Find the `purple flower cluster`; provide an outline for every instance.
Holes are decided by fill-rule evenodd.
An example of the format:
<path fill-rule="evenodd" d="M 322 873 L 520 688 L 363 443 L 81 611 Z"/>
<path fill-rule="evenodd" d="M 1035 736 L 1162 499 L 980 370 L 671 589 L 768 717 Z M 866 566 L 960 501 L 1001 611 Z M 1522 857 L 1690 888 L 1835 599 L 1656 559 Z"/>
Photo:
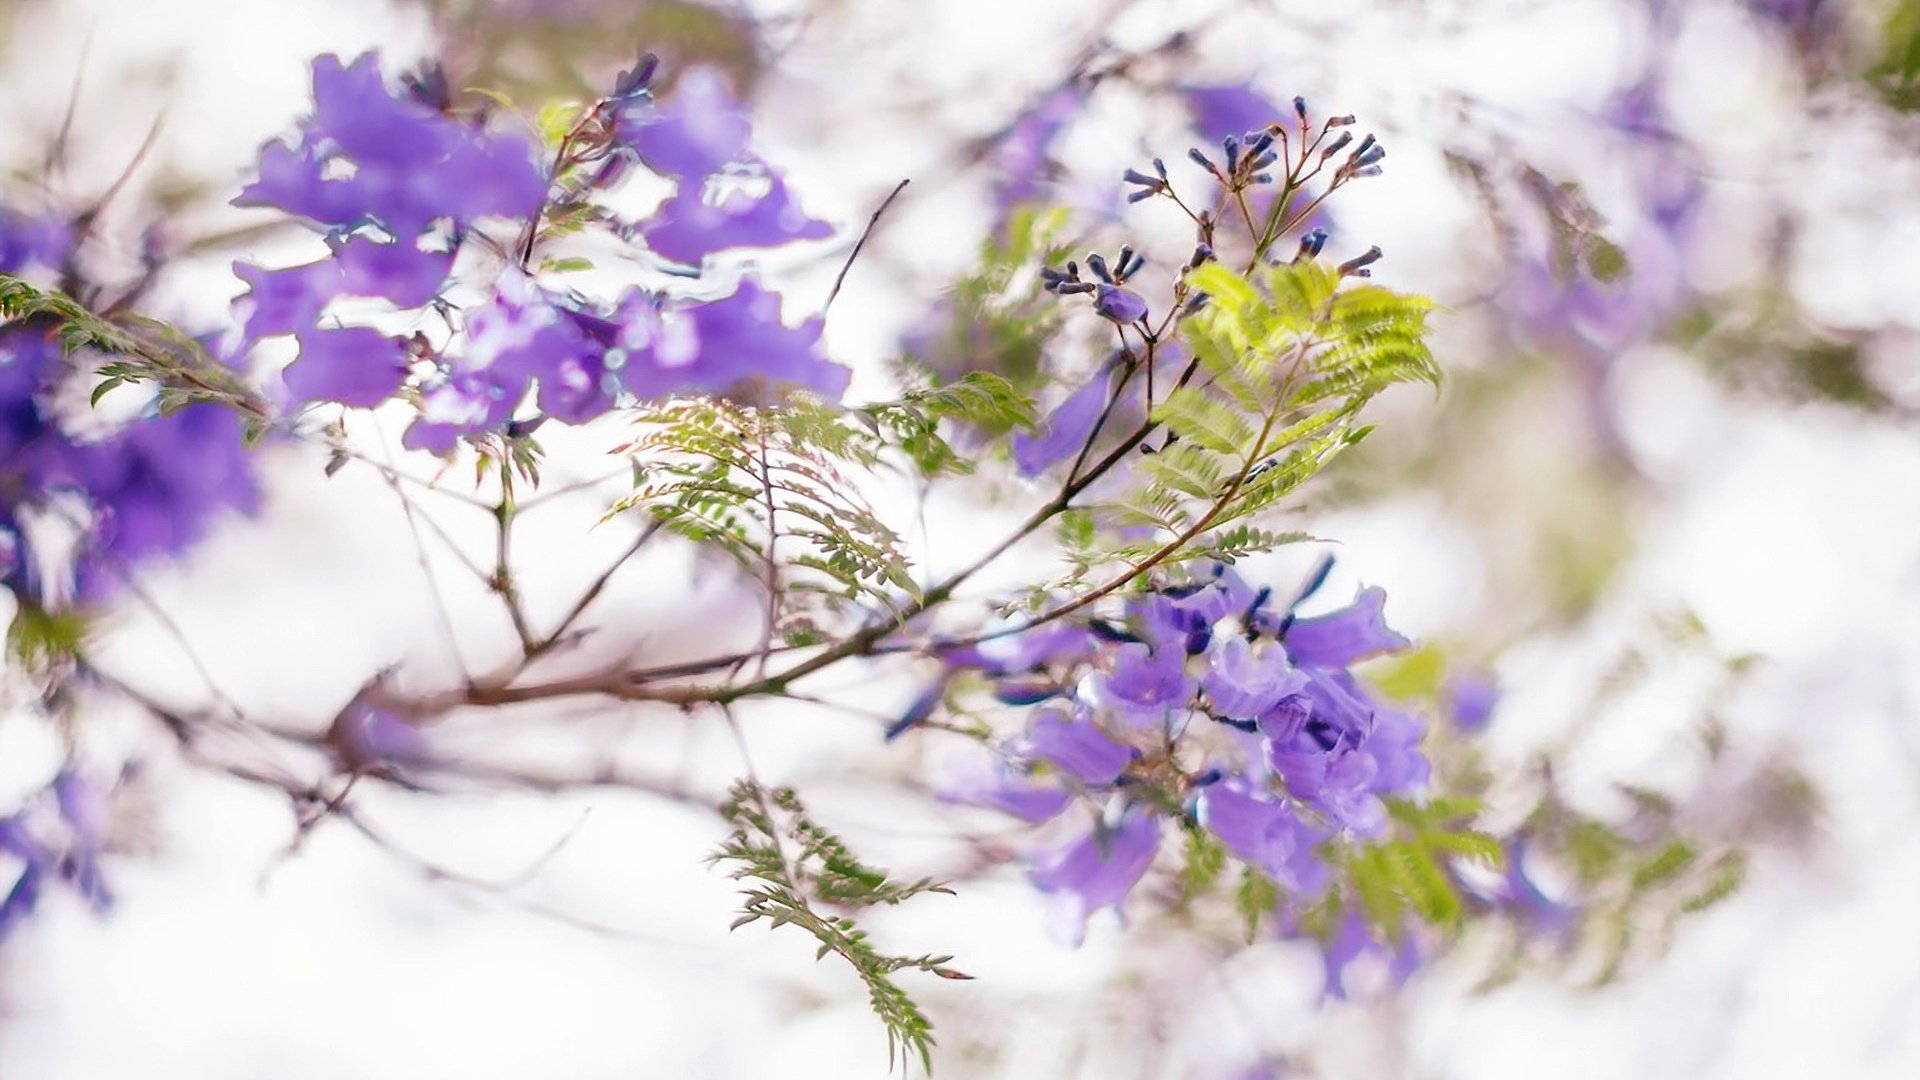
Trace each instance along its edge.
<path fill-rule="evenodd" d="M 105 793 L 72 771 L 63 771 L 45 788 L 15 812 L 0 819 L 0 941 L 4 941 L 13 928 L 34 912 L 49 885 L 64 884 L 97 910 L 105 910 L 112 901 L 99 866 L 108 831 Z"/>
<path fill-rule="evenodd" d="M 234 412 L 215 405 L 194 405 L 165 416 L 151 415 L 105 431 L 68 404 L 77 396 L 84 402 L 84 372 L 67 362 L 49 324 L 36 319 L 0 328 L 0 582 L 48 606 L 75 597 L 84 600 L 104 600 L 131 565 L 182 553 L 202 538 L 221 514 L 231 509 L 252 511 L 259 493 Z M 22 272 L 63 262 L 72 231 L 62 222 L 0 212 L 0 272 Z"/>
<path fill-rule="evenodd" d="M 687 72 L 670 102 L 656 108 L 648 97 L 633 95 L 625 100 L 619 114 L 616 141 L 656 173 L 677 180 L 676 192 L 639 231 L 652 251 L 675 262 L 697 266 L 710 254 L 731 249 L 776 247 L 793 242 L 826 238 L 834 232 L 827 223 L 807 217 L 798 207 L 779 170 L 749 151 L 750 123 L 718 71 L 702 68 Z"/>
<path fill-rule="evenodd" d="M 1383 621 L 1384 592 L 1367 588 L 1346 608 L 1315 618 L 1296 618 L 1293 603 L 1275 603 L 1271 589 L 1256 588 L 1221 566 L 1207 579 L 1159 587 L 1128 599 L 1119 617 L 1061 620 L 946 653 L 947 665 L 984 673 L 1000 701 L 1034 710 L 1022 736 L 1002 746 L 1001 768 L 963 792 L 963 798 L 1041 822 L 1057 816 L 1078 801 L 1098 809 L 1093 828 L 1036 858 L 1033 881 L 1054 898 L 1056 918 L 1077 939 L 1090 913 L 1118 905 L 1152 863 L 1173 806 L 1212 834 L 1230 853 L 1287 888 L 1290 906 L 1308 906 L 1331 881 L 1316 848 L 1331 837 L 1377 837 L 1387 824 L 1382 799 L 1418 796 L 1428 781 L 1421 719 L 1383 705 L 1347 669 L 1356 662 L 1409 644 Z"/>
<path fill-rule="evenodd" d="M 314 62 L 314 113 L 302 123 L 298 143 L 272 142 L 262 151 L 258 178 L 236 202 L 280 208 L 323 233 L 331 254 L 319 262 L 273 271 L 235 265 L 250 290 L 243 298 L 246 341 L 291 334 L 300 352 L 283 376 L 292 399 L 373 407 L 397 394 L 420 361 L 420 418 L 405 437 L 408 446 L 446 453 L 459 438 L 503 429 L 531 395 L 543 417 L 585 423 L 627 397 L 652 398 L 679 392 L 722 392 L 756 380 L 795 385 L 837 398 L 849 375 L 820 352 L 821 320 L 786 326 L 779 297 L 746 278 L 725 298 L 699 303 L 637 288 L 603 303 L 551 287 L 526 265 L 556 178 L 579 189 L 581 175 L 550 178 L 525 137 L 450 115 L 443 85 L 430 77 L 391 90 L 370 53 L 348 66 L 328 55 Z M 698 264 L 713 253 L 825 237 L 831 228 L 799 213 L 778 171 L 748 151 L 748 118 L 715 73 L 691 71 L 665 107 L 652 101 L 650 61 L 623 78 L 562 146 L 562 168 L 587 165 L 586 190 L 611 185 L 636 161 L 679 182 L 677 192 L 650 220 L 614 230 L 675 264 Z M 435 349 L 424 335 L 344 324 L 341 298 L 383 301 L 395 312 L 433 307 L 459 330 L 447 347 Z M 492 278 L 478 301 L 455 306 L 447 295 L 457 269 L 482 268 L 492 260 Z M 498 242 L 473 242 L 484 220 L 513 222 L 520 231 L 514 257 L 501 267 Z"/>

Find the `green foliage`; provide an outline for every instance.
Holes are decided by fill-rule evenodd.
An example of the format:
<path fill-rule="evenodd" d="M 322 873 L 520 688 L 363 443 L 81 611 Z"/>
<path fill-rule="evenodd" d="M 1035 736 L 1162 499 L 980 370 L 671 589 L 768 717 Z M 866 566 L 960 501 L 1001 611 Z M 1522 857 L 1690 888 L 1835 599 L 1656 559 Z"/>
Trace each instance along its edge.
<path fill-rule="evenodd" d="M 1030 405 L 1003 378 L 978 372 L 948 384 L 910 393 L 897 400 L 844 411 L 797 395 L 778 409 L 759 409 L 717 400 L 680 400 L 643 409 L 636 418 L 644 432 L 621 450 L 634 458 L 635 490 L 608 513 L 645 512 L 688 540 L 720 549 L 769 590 L 775 632 L 791 643 L 820 640 L 819 616 L 855 606 L 892 615 L 921 597 L 900 537 L 862 496 L 858 475 L 902 467 L 926 476 L 965 474 L 974 464 L 947 441 L 942 429 L 956 422 L 997 433 L 1031 425 Z"/>
<path fill-rule="evenodd" d="M 1602 232 L 1605 223 L 1578 183 L 1571 181 L 1554 182 L 1535 170 L 1528 168 L 1522 171 L 1521 182 L 1544 216 L 1551 234 L 1550 265 L 1558 278 L 1570 283 L 1583 276 L 1603 284 L 1615 283 L 1628 276 L 1630 269 L 1624 250 Z"/>
<path fill-rule="evenodd" d="M 88 625 L 83 616 L 71 611 L 58 612 L 46 610 L 23 595 L 16 594 L 17 608 L 6 632 L 6 653 L 28 670 L 41 670 L 77 656 L 85 641 Z"/>
<path fill-rule="evenodd" d="M 173 326 L 127 312 L 105 319 L 57 290 L 40 290 L 13 276 L 0 273 L 0 318 L 15 323 L 34 322 L 56 333 L 67 356 L 91 349 L 114 357 L 97 367 L 102 379 L 91 395 L 94 404 L 121 385 L 149 383 L 156 387 L 156 407 L 163 416 L 195 403 L 215 403 L 238 411 L 249 445 L 264 435 L 270 411 L 234 370 L 211 355 L 201 343 Z"/>
<path fill-rule="evenodd" d="M 1403 935 L 1410 917 L 1433 927 L 1450 931 L 1461 925 L 1466 904 L 1448 867 L 1453 861 L 1467 861 L 1498 869 L 1505 863 L 1500 841 L 1468 824 L 1479 809 L 1473 800 L 1451 799 L 1424 803 L 1390 800 L 1387 810 L 1399 833 L 1370 843 L 1356 844 L 1344 850 L 1340 861 L 1353 905 L 1381 938 L 1396 939 Z"/>
<path fill-rule="evenodd" d="M 1270 530 L 1252 519 L 1273 509 L 1367 431 L 1356 419 L 1371 398 L 1397 382 L 1438 382 L 1439 372 L 1423 339 L 1430 301 L 1370 285 L 1342 288 L 1338 271 L 1319 262 L 1270 268 L 1258 285 L 1215 263 L 1193 270 L 1187 281 L 1211 301 L 1184 325 L 1193 358 L 1184 378 L 1154 406 L 1152 417 L 1168 434 L 1158 451 L 1139 462 L 1140 483 L 1117 508 L 1121 524 L 1150 527 L 1153 536 L 1110 553 L 1139 565 L 1205 558 L 1227 561 L 1307 538 L 1302 533 Z"/>
<path fill-rule="evenodd" d="M 1186 903 L 1210 890 L 1221 877 L 1227 862 L 1227 852 L 1223 845 L 1206 830 L 1188 821 L 1184 833 L 1185 843 L 1182 868 L 1179 875 L 1182 902 Z"/>
<path fill-rule="evenodd" d="M 1890 106 L 1903 111 L 1920 110 L 1920 0 L 1898 0 L 1886 16 L 1879 59 L 1869 71 L 1870 79 Z"/>
<path fill-rule="evenodd" d="M 775 633 L 808 635 L 820 610 L 837 610 L 850 603 L 875 605 L 890 612 L 918 593 L 898 536 L 862 498 L 845 465 L 874 466 L 882 461 L 887 423 L 876 421 L 871 427 L 823 407 L 796 401 L 788 408 L 772 412 L 715 400 L 684 400 L 642 410 L 637 421 L 645 431 L 624 450 L 635 457 L 636 490 L 609 510 L 609 515 L 640 509 L 683 537 L 723 551 L 769 588 Z"/>
<path fill-rule="evenodd" d="M 931 1070 L 932 1022 L 893 978 L 901 970 L 916 970 L 959 981 L 970 977 L 947 966 L 951 955 L 894 956 L 880 953 L 850 917 L 821 911 L 821 907 L 858 908 L 896 904 L 925 893 L 951 893 L 944 885 L 925 879 L 906 884 L 893 883 L 885 872 L 860 862 L 842 841 L 810 818 L 796 794 L 786 787 L 767 791 L 754 781 L 737 780 L 720 812 L 734 830 L 712 861 L 733 864 L 731 878 L 745 882 L 743 912 L 732 928 L 764 920 L 772 927 L 794 924 L 818 940 L 817 959 L 832 953 L 846 959 L 865 984 L 873 1011 L 886 1027 L 890 1066 L 917 1057 L 924 1069 Z"/>
<path fill-rule="evenodd" d="M 1748 864 L 1748 857 L 1744 851 L 1731 850 L 1716 858 L 1708 869 L 1701 886 L 1682 901 L 1681 910 L 1689 914 L 1702 911 L 1717 904 L 1732 895 L 1744 881 Z"/>
<path fill-rule="evenodd" d="M 950 383 L 908 393 L 896 401 L 865 406 L 852 411 L 847 419 L 864 425 L 876 439 L 899 448 L 924 476 L 971 473 L 975 461 L 955 451 L 940 433 L 943 420 L 966 425 L 987 436 L 997 438 L 1015 430 L 1030 430 L 1034 423 L 1032 403 L 1001 376 L 986 372 L 972 372 Z"/>
<path fill-rule="evenodd" d="M 1279 885 L 1259 867 L 1244 865 L 1235 894 L 1235 909 L 1241 919 L 1247 942 L 1256 940 L 1263 921 L 1272 913 L 1280 898 Z"/>
<path fill-rule="evenodd" d="M 1043 353 L 1063 325 L 1065 313 L 1056 298 L 1043 292 L 1032 268 L 1064 260 L 1072 245 L 1060 239 L 1069 214 L 1062 209 L 1044 210 L 1029 207 L 1015 211 L 1000 233 L 989 237 L 982 245 L 977 269 L 954 284 L 942 303 L 948 316 L 915 349 L 908 362 L 928 372 L 947 370 L 956 362 L 1002 375 L 1021 393 L 1030 395 L 1044 384 Z"/>

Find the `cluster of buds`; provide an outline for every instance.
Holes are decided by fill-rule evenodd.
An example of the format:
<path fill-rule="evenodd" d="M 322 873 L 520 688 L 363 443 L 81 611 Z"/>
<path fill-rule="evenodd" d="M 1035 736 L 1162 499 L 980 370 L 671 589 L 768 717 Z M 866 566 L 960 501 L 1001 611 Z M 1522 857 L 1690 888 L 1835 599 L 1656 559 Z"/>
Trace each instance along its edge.
<path fill-rule="evenodd" d="M 1148 314 L 1148 304 L 1136 293 L 1122 286 L 1145 265 L 1145 257 L 1130 247 L 1122 247 L 1112 266 L 1098 252 L 1087 255 L 1087 266 L 1097 281 L 1082 280 L 1078 262 L 1068 261 L 1065 272 L 1044 268 L 1040 272 L 1046 291 L 1059 295 L 1094 294 L 1094 309 L 1103 317 L 1122 325 L 1143 320 Z"/>
<path fill-rule="evenodd" d="M 1382 257 L 1382 251 L 1377 245 L 1371 247 L 1364 253 L 1340 264 L 1338 270 L 1341 276 L 1370 277 L 1372 272 L 1367 268 Z"/>
<path fill-rule="evenodd" d="M 1379 163 L 1386 155 L 1386 149 L 1377 142 L 1375 136 L 1370 133 L 1364 137 L 1336 172 L 1335 182 L 1350 178 L 1362 178 L 1380 175 L 1382 167 Z M 1323 161 L 1329 159 L 1351 141 L 1351 132 L 1343 132 L 1341 136 L 1323 150 L 1321 156 Z"/>
<path fill-rule="evenodd" d="M 1268 170 L 1280 161 L 1280 153 L 1284 148 L 1284 131 L 1276 124 L 1261 132 L 1248 132 L 1240 137 L 1229 135 L 1221 141 L 1224 164 L 1215 161 L 1197 147 L 1189 149 L 1188 156 L 1229 190 L 1240 190 L 1249 186 L 1272 183 L 1274 177 Z M 1278 142 L 1281 150 L 1274 149 Z"/>
<path fill-rule="evenodd" d="M 1135 169 L 1129 168 L 1123 173 L 1123 181 L 1140 189 L 1127 194 L 1128 203 L 1137 203 L 1152 197 L 1171 192 L 1167 169 L 1163 160 L 1157 157 L 1152 160 L 1153 175 L 1144 174 Z"/>

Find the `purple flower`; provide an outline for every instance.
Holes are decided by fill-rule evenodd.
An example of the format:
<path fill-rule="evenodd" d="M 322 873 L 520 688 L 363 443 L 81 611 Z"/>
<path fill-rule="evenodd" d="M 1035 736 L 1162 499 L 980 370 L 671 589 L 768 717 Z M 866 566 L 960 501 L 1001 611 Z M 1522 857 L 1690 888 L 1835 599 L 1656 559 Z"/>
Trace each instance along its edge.
<path fill-rule="evenodd" d="M 820 239 L 832 235 L 833 229 L 827 223 L 807 217 L 792 198 L 778 171 L 756 162 L 757 175 L 747 177 L 766 185 L 764 193 L 752 194 L 731 177 L 707 186 L 684 180 L 680 191 L 657 211 L 642 233 L 650 248 L 665 257 L 686 265 L 698 265 L 707 254 L 728 249 L 774 247 L 793 242 Z"/>
<path fill-rule="evenodd" d="M 619 141 L 631 148 L 650 169 L 664 176 L 679 178 L 683 184 L 696 184 L 745 155 L 751 130 L 749 119 L 730 93 L 725 77 L 716 69 L 701 67 L 688 70 L 679 79 L 672 98 L 658 108 L 641 98 L 624 106 L 617 124 Z"/>
<path fill-rule="evenodd" d="M 35 217 L 0 206 L 0 272 L 18 275 L 30 269 L 55 270 L 64 262 L 71 243 L 72 229 L 67 222 L 51 217 Z"/>
<path fill-rule="evenodd" d="M 1058 709 L 1049 709 L 1036 718 L 1024 742 L 1024 750 L 1028 755 L 1048 761 L 1087 784 L 1098 787 L 1113 784 L 1137 755 L 1132 749 L 1110 739 L 1083 716 L 1076 717 Z"/>
<path fill-rule="evenodd" d="M 0 898 L 0 942 L 4 941 L 12 930 L 31 914 L 37 905 L 43 882 L 50 872 L 52 856 L 28 834 L 23 822 L 17 817 L 0 819 L 0 855 L 11 856 L 18 866 L 10 884 L 4 876 L 0 876 L 0 885 L 6 885 L 5 895 Z M 0 869 L 8 864 L 0 860 Z"/>
<path fill-rule="evenodd" d="M 52 418 L 43 406 L 42 396 L 64 369 L 58 343 L 50 337 L 50 328 L 13 324 L 0 328 L 0 476 L 25 467 L 26 448 L 36 443 L 48 432 L 54 430 Z"/>
<path fill-rule="evenodd" d="M 1192 115 L 1194 130 L 1207 141 L 1216 142 L 1228 136 L 1238 137 L 1246 133 L 1264 130 L 1269 124 L 1281 121 L 1286 113 L 1247 84 L 1235 84 L 1181 86 L 1181 93 Z"/>
<path fill-rule="evenodd" d="M 1391 949 L 1377 940 L 1358 913 L 1349 911 L 1332 938 L 1322 945 L 1325 977 L 1323 994 L 1345 1001 L 1349 992 L 1345 982 L 1346 969 L 1355 961 L 1365 956 L 1385 956 L 1388 961 L 1388 975 L 1396 985 L 1402 985 L 1418 967 L 1420 960 L 1419 948 L 1410 934 L 1396 947 Z"/>
<path fill-rule="evenodd" d="M 949 664 L 986 670 L 998 675 L 1016 674 L 1033 671 L 1055 662 L 1080 660 L 1091 654 L 1094 647 L 1094 638 L 1085 628 L 1068 621 L 1056 620 L 1031 629 L 988 639 L 968 648 L 951 650 L 942 655 Z"/>
<path fill-rule="evenodd" d="M 533 379 L 548 377 L 563 358 L 585 351 L 591 346 L 575 321 L 564 317 L 548 295 L 524 274 L 511 269 L 498 279 L 491 302 L 469 312 L 465 327 L 465 340 L 456 364 L 459 371 L 484 373 L 499 386 L 524 390 Z"/>
<path fill-rule="evenodd" d="M 73 570 L 75 592 L 83 598 L 102 599 L 113 593 L 132 565 L 184 552 L 202 540 L 219 516 L 232 508 L 249 513 L 258 507 L 259 492 L 236 414 L 224 407 L 202 404 L 132 423 L 101 442 L 69 446 L 39 470 L 38 482 L 44 489 L 69 488 L 83 493 L 93 517 L 87 542 L 76 555 Z"/>
<path fill-rule="evenodd" d="M 392 396 L 406 376 L 405 353 L 401 344 L 369 328 L 309 329 L 298 332 L 299 357 L 283 371 L 283 380 L 290 395 L 298 402 L 325 400 L 352 406 L 372 407 Z"/>
<path fill-rule="evenodd" d="M 1579 916 L 1579 909 L 1572 904 L 1554 900 L 1543 892 L 1527 871 L 1526 863 L 1528 843 L 1524 836 L 1505 844 L 1505 868 L 1498 882 L 1490 889 L 1477 888 L 1468 882 L 1468 887 L 1489 903 L 1508 911 L 1531 928 L 1557 936 L 1564 936 L 1574 928 Z"/>
<path fill-rule="evenodd" d="M 271 271 L 239 262 L 232 264 L 233 272 L 250 287 L 235 303 L 247 308 L 243 335 L 250 342 L 261 338 L 309 331 L 316 326 L 321 312 L 342 289 L 342 275 L 339 265 L 330 259 L 309 264 Z"/>
<path fill-rule="evenodd" d="M 453 254 L 422 251 L 410 243 L 383 243 L 358 235 L 338 247 L 331 258 L 284 269 L 270 271 L 236 261 L 232 269 L 250 288 L 241 298 L 248 310 L 244 333 L 248 342 L 281 334 L 296 334 L 315 328 L 322 312 L 336 296 L 384 298 L 401 308 L 420 307 L 439 293 L 451 269 Z"/>
<path fill-rule="evenodd" d="M 1157 727 L 1165 723 L 1170 712 L 1187 708 L 1192 700 L 1196 683 L 1185 673 L 1185 654 L 1169 650 L 1154 651 L 1144 644 L 1124 644 L 1118 648 L 1111 672 L 1092 672 L 1082 680 L 1078 692 L 1083 702 L 1135 727 Z"/>
<path fill-rule="evenodd" d="M 451 452 L 461 437 L 475 433 L 496 430 L 506 425 L 524 394 L 524 385 L 519 393 L 511 394 L 484 373 L 456 372 L 423 392 L 420 415 L 403 436 L 403 446 L 439 454 Z"/>
<path fill-rule="evenodd" d="M 1304 734 L 1286 742 L 1276 741 L 1270 745 L 1269 762 L 1286 784 L 1288 793 L 1324 815 L 1329 821 L 1360 836 L 1379 836 L 1386 824 L 1385 809 L 1373 789 L 1379 770 L 1377 762 L 1366 751 L 1343 746 L 1329 751 L 1316 746 Z"/>
<path fill-rule="evenodd" d="M 1269 711 L 1283 699 L 1304 689 L 1309 677 L 1294 669 L 1287 659 L 1285 650 L 1278 647 L 1261 649 L 1240 635 L 1217 639 L 1208 652 L 1208 668 L 1201 681 L 1212 712 L 1217 716 L 1251 720 Z"/>
<path fill-rule="evenodd" d="M 356 236 L 338 248 L 334 254 L 341 276 L 341 292 L 355 296 L 385 298 L 400 308 L 413 308 L 425 304 L 439 294 L 452 269 L 453 253 L 424 251 L 411 242 L 381 243 L 365 236 Z"/>
<path fill-rule="evenodd" d="M 1374 715 L 1374 723 L 1365 743 L 1365 750 L 1375 761 L 1377 768 L 1372 790 L 1381 794 L 1409 794 L 1425 789 L 1431 774 L 1431 766 L 1419 748 L 1425 729 L 1424 723 L 1415 715 L 1390 709 L 1378 709 Z"/>
<path fill-rule="evenodd" d="M 1086 93 L 1076 85 L 1054 90 L 1017 121 L 1001 140 L 997 156 L 1000 180 L 996 201 L 1003 211 L 1024 203 L 1039 201 L 1043 193 L 1043 185 L 1051 166 L 1050 155 L 1053 144 L 1085 105 Z"/>
<path fill-rule="evenodd" d="M 1087 919 L 1095 912 L 1105 907 L 1117 907 L 1150 866 L 1159 845 L 1159 819 L 1149 811 L 1135 807 L 1126 812 L 1119 824 L 1109 829 L 1097 827 L 1087 835 L 1039 859 L 1032 876 L 1035 886 L 1054 897 L 1053 916 L 1057 928 L 1076 944 L 1083 938 Z"/>
<path fill-rule="evenodd" d="M 1284 634 L 1287 650 L 1298 665 L 1331 668 L 1342 668 L 1374 654 L 1407 647 L 1411 642 L 1385 625 L 1383 611 L 1386 595 L 1379 586 L 1363 589 L 1350 606 L 1324 616 L 1294 621 Z"/>
<path fill-rule="evenodd" d="M 1117 285 L 1099 284 L 1096 289 L 1094 308 L 1102 317 L 1119 324 L 1129 324 L 1144 319 L 1148 313 L 1148 307 L 1144 299 L 1129 289 Z"/>
<path fill-rule="evenodd" d="M 1191 598 L 1160 592 L 1129 599 L 1127 607 L 1129 624 L 1154 651 L 1185 655 L 1197 655 L 1207 650 L 1212 639 L 1214 621 L 1206 617 L 1205 605 L 1196 607 L 1184 602 Z"/>
<path fill-rule="evenodd" d="M 1050 820 L 1065 809 L 1072 797 L 1057 785 L 1037 783 L 1004 767 L 986 766 L 962 775 L 943 795 L 947 799 L 1001 811 L 1035 824 Z"/>
<path fill-rule="evenodd" d="M 99 862 L 106 846 L 110 810 L 106 792 L 68 767 L 56 775 L 49 788 L 54 796 L 57 815 L 68 831 L 67 849 L 59 862 L 59 875 L 98 911 L 106 910 L 113 901 Z"/>
<path fill-rule="evenodd" d="M 1197 804 L 1200 823 L 1214 833 L 1236 856 L 1292 888 L 1299 888 L 1294 866 L 1304 857 L 1310 857 L 1314 836 L 1296 814 L 1280 800 L 1249 791 L 1243 782 L 1225 781 L 1205 788 Z"/>
<path fill-rule="evenodd" d="M 1499 685 L 1490 674 L 1480 670 L 1470 670 L 1456 674 L 1445 687 L 1444 696 L 1449 717 L 1456 728 L 1466 734 L 1476 734 L 1485 728 L 1500 698 Z"/>
<path fill-rule="evenodd" d="M 1305 729 L 1329 748 L 1335 745 L 1360 745 L 1373 730 L 1376 709 L 1372 696 L 1345 670 L 1311 669 L 1307 673 L 1308 681 L 1303 693 L 1313 707 Z"/>
<path fill-rule="evenodd" d="M 195 405 L 167 416 L 138 419 L 85 443 L 74 440 L 60 425 L 50 403 L 66 388 L 62 380 L 80 378 L 80 370 L 62 361 L 57 344 L 36 326 L 13 326 L 0 331 L 0 538 L 9 554 L 0 572 L 46 604 L 76 596 L 90 600 L 106 599 L 134 563 L 180 553 L 203 537 L 219 514 L 230 508 L 252 510 L 258 493 L 235 413 L 214 405 Z M 34 551 L 20 520 L 59 495 L 76 499 L 72 512 L 87 528 L 71 552 Z"/>
<path fill-rule="evenodd" d="M 272 206 L 307 219 L 329 231 L 346 232 L 375 221 L 400 243 L 410 243 L 437 219 L 452 219 L 456 230 L 485 215 L 526 218 L 539 209 L 548 188 L 530 141 L 516 133 L 489 133 L 433 110 L 411 95 L 390 93 L 380 74 L 377 54 L 367 53 L 347 67 L 334 55 L 319 56 L 313 63 L 314 114 L 301 124 L 299 143 L 273 142 L 262 148 L 258 179 L 233 200 L 237 206 Z"/>
<path fill-rule="evenodd" d="M 106 841 L 106 808 L 103 793 L 66 768 L 19 812 L 0 820 L 0 934 L 0 942 L 35 910 L 49 883 L 64 882 L 99 912 L 112 903 L 99 865 Z"/>
<path fill-rule="evenodd" d="M 795 385 L 838 399 L 850 380 L 850 371 L 825 359 L 818 347 L 824 322 L 816 317 L 790 329 L 781 320 L 781 298 L 747 278 L 730 297 L 681 309 L 659 317 L 652 326 L 635 327 L 640 336 L 653 335 L 642 352 L 629 358 L 621 377 L 630 391 L 643 398 L 661 397 L 686 390 L 725 390 L 751 380 Z"/>
<path fill-rule="evenodd" d="M 357 697 L 336 716 L 327 740 L 345 768 L 356 771 L 386 770 L 396 766 L 421 765 L 431 760 L 431 753 L 421 728 L 392 712 Z"/>
<path fill-rule="evenodd" d="M 1093 433 L 1093 428 L 1112 391 L 1115 361 L 1110 359 L 1096 374 L 1050 412 L 1042 422 L 1038 434 L 1015 433 L 1012 439 L 1012 456 L 1018 470 L 1025 477 L 1036 477 L 1053 465 L 1076 456 Z"/>
<path fill-rule="evenodd" d="M 1271 595 L 1271 589 L 1256 589 L 1230 567 L 1215 563 L 1210 578 L 1166 589 L 1162 592 L 1178 610 L 1193 612 L 1209 627 L 1229 618 L 1255 624 Z"/>
<path fill-rule="evenodd" d="M 491 430 L 508 421 L 536 378 L 542 384 L 541 403 L 558 407 L 562 419 L 583 419 L 603 410 L 612 401 L 603 384 L 599 347 L 583 333 L 580 323 L 568 315 L 526 275 L 510 269 L 497 280 L 492 301 L 468 313 L 462 349 L 448 362 L 449 374 L 423 396 L 422 417 L 408 433 L 406 445 L 443 451 L 459 436 Z"/>
<path fill-rule="evenodd" d="M 605 354 L 598 349 L 571 349 L 557 354 L 539 378 L 538 407 L 544 415 L 568 423 L 583 423 L 604 413 L 613 405 L 617 389 L 617 378 L 607 369 Z"/>

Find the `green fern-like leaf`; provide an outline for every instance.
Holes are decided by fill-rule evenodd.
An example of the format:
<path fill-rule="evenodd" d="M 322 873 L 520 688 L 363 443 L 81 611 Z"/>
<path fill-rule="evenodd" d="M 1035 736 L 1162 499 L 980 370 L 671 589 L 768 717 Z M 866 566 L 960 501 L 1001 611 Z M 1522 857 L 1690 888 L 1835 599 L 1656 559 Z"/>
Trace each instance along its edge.
<path fill-rule="evenodd" d="M 731 877 L 743 882 L 743 913 L 732 923 L 735 929 L 763 920 L 771 927 L 794 925 L 810 933 L 818 943 L 817 956 L 838 955 L 853 967 L 868 991 L 870 1005 L 886 1029 L 890 1067 L 917 1057 L 923 1070 L 931 1071 L 932 1022 L 894 978 L 902 970 L 917 970 L 949 980 L 970 978 L 949 966 L 951 955 L 896 956 L 879 952 L 851 918 L 821 911 L 821 905 L 854 908 L 896 904 L 925 893 L 951 893 L 944 885 L 925 879 L 907 884 L 893 883 L 885 872 L 861 862 L 839 838 L 813 820 L 791 788 L 764 790 L 756 781 L 737 780 L 720 812 L 734 830 L 712 860 L 732 865 Z"/>

